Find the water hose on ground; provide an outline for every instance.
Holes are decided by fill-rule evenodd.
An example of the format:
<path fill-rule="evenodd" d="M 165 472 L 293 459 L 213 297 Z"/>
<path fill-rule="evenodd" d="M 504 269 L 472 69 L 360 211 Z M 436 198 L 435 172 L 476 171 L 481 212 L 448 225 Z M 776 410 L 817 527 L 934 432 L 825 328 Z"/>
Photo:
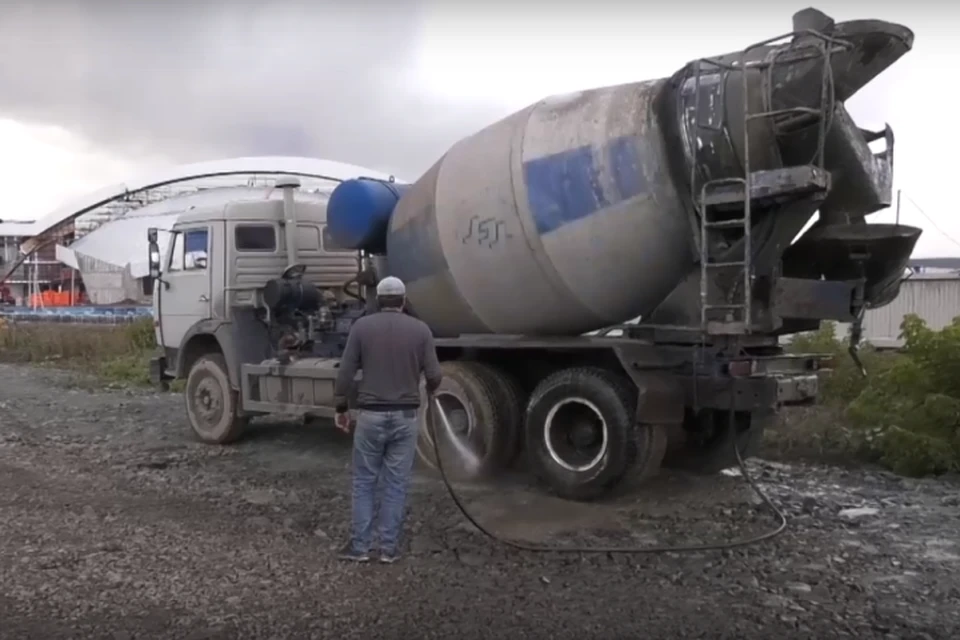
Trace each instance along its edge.
<path fill-rule="evenodd" d="M 695 545 L 668 545 L 609 547 L 558 546 L 531 544 L 508 539 L 491 532 L 472 515 L 457 494 L 445 472 L 437 435 L 436 425 L 438 417 L 448 435 L 454 433 L 448 418 L 437 398 L 429 398 L 425 417 L 431 437 L 438 470 L 448 493 L 462 515 L 480 532 L 495 542 L 522 551 L 538 553 L 615 554 L 633 555 L 644 554 L 685 553 L 725 550 L 751 545 L 774 538 L 787 529 L 787 519 L 785 515 L 763 491 L 749 473 L 740 453 L 736 437 L 732 438 L 734 451 L 742 475 L 753 491 L 774 514 L 779 523 L 776 528 L 759 535 L 727 542 Z"/>

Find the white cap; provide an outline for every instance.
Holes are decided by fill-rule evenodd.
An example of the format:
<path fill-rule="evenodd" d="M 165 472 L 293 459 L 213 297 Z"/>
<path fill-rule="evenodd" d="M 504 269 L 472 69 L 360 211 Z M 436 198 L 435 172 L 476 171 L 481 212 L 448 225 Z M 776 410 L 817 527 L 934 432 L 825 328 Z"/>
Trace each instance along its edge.
<path fill-rule="evenodd" d="M 384 278 L 378 283 L 376 292 L 378 296 L 394 296 L 398 297 L 405 296 L 405 285 L 400 279 L 392 276 L 389 276 Z"/>

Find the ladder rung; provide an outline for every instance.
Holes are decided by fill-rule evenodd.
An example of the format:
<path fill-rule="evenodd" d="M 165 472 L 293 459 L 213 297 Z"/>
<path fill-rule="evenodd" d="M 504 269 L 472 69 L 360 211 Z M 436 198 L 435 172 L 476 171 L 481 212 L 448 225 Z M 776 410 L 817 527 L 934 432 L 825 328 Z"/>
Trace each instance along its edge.
<path fill-rule="evenodd" d="M 736 335 L 746 333 L 750 328 L 750 324 L 742 321 L 725 322 L 713 321 L 707 322 L 707 333 L 713 335 Z"/>
<path fill-rule="evenodd" d="M 709 262 L 704 265 L 707 268 L 724 268 L 741 267 L 745 267 L 746 263 L 742 261 L 738 261 L 736 262 L 725 262 L 709 263 Z"/>
<path fill-rule="evenodd" d="M 793 107 L 784 109 L 756 113 L 747 115 L 746 119 L 749 120 L 772 117 L 780 115 L 795 114 L 803 114 L 822 115 L 823 112 L 819 109 L 808 107 Z"/>
<path fill-rule="evenodd" d="M 736 219 L 717 221 L 710 221 L 704 222 L 704 226 L 708 228 L 726 228 L 741 227 L 745 226 L 747 221 L 746 218 L 736 218 Z"/>
<path fill-rule="evenodd" d="M 712 304 L 704 305 L 704 309 L 711 310 L 740 310 L 745 309 L 746 305 L 742 303 L 740 304 Z"/>

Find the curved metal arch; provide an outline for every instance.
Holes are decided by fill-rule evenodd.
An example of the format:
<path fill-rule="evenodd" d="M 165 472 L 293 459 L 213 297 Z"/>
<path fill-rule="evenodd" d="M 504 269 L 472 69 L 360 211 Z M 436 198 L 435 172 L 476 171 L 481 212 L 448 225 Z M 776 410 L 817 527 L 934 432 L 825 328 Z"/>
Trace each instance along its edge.
<path fill-rule="evenodd" d="M 186 164 L 166 168 L 140 176 L 135 179 L 103 188 L 65 203 L 35 223 L 31 230 L 32 236 L 20 244 L 21 255 L 28 256 L 38 249 L 43 243 L 41 236 L 62 224 L 131 193 L 196 179 L 243 174 L 278 175 L 292 175 L 329 180 L 338 182 L 357 177 L 368 177 L 385 180 L 391 179 L 391 175 L 351 164 L 321 159 L 287 156 L 252 156 Z"/>

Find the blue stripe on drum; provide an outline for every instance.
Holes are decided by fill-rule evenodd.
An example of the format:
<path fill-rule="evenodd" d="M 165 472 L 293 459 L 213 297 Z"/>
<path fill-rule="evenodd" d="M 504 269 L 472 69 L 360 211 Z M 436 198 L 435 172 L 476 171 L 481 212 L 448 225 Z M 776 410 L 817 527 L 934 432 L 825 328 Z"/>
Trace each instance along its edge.
<path fill-rule="evenodd" d="M 616 193 L 604 193 L 596 160 L 597 153 L 591 144 L 528 161 L 523 164 L 524 177 L 528 194 L 528 203 L 535 226 L 540 234 L 545 234 L 648 191 L 648 184 L 643 172 L 637 147 L 638 139 L 631 135 L 611 139 L 600 150 L 605 159 Z"/>

